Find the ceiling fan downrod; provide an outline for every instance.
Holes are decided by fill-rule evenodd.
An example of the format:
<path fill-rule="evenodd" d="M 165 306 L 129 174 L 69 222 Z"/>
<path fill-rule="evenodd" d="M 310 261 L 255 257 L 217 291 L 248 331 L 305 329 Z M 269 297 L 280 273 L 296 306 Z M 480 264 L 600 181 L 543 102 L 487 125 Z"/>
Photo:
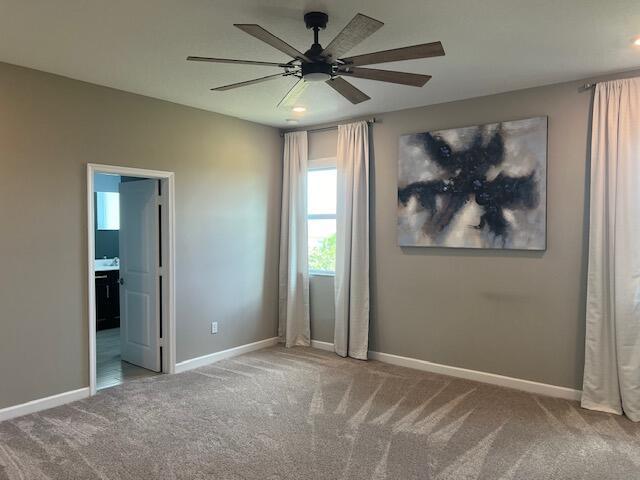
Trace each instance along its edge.
<path fill-rule="evenodd" d="M 305 56 L 313 62 L 306 62 L 302 61 L 301 68 L 301 74 L 305 81 L 312 82 L 318 82 L 325 81 L 332 78 L 334 70 L 333 66 L 327 62 L 325 57 L 322 55 L 323 49 L 319 42 L 319 29 L 325 29 L 328 22 L 328 14 L 321 12 L 309 12 L 304 15 L 304 19 L 307 29 L 312 29 L 314 34 L 314 42 L 310 49 L 305 52 Z"/>

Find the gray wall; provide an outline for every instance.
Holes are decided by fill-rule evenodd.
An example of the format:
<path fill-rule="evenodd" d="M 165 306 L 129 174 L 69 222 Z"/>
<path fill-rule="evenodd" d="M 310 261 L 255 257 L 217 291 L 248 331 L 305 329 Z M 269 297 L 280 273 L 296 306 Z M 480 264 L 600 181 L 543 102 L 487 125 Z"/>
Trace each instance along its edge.
<path fill-rule="evenodd" d="M 310 305 L 311 339 L 332 343 L 334 339 L 335 315 L 334 287 L 335 285 L 334 276 L 324 275 L 310 275 Z"/>
<path fill-rule="evenodd" d="M 526 90 L 383 115 L 382 124 L 374 126 L 375 181 L 373 316 L 370 345 L 373 350 L 574 388 L 580 388 L 583 367 L 586 230 L 585 221 L 586 177 L 590 92 L 579 92 L 578 84 L 573 83 Z M 402 134 L 545 115 L 549 117 L 548 148 L 548 195 L 547 252 L 541 253 L 414 248 L 399 248 L 396 242 L 398 136 Z"/>
<path fill-rule="evenodd" d="M 96 173 L 94 176 L 94 192 L 119 192 L 119 184 L 121 183 L 122 179 L 120 175 L 116 175 L 100 173 Z"/>
<path fill-rule="evenodd" d="M 377 115 L 380 122 L 372 126 L 374 166 L 372 236 L 372 312 L 370 346 L 372 350 L 574 388 L 581 388 L 583 359 L 587 232 L 585 205 L 587 198 L 588 127 L 590 119 L 591 93 L 579 91 L 580 81 Z M 399 248 L 396 241 L 396 227 L 398 139 L 401 134 L 472 125 L 543 115 L 549 116 L 548 197 L 548 249 L 544 253 L 462 250 L 431 248 Z M 333 286 L 329 280 L 311 279 L 312 331 L 315 339 L 333 341 L 333 312 L 315 307 L 332 299 L 320 295 L 331 295 Z"/>
<path fill-rule="evenodd" d="M 97 209 L 94 216 L 95 234 L 95 258 L 98 259 L 119 257 L 119 230 L 99 230 L 97 223 Z M 94 190 L 97 192 L 104 192 L 108 191 L 115 192 L 119 192 L 119 184 L 127 182 L 142 180 L 144 178 L 101 174 L 96 172 L 94 180 Z M 97 196 L 94 199 L 94 205 L 97 205 Z"/>
<path fill-rule="evenodd" d="M 119 257 L 119 230 L 99 230 L 97 222 L 97 210 L 94 211 L 95 239 L 95 259 Z M 117 175 L 111 175 L 98 173 L 94 175 L 94 192 L 119 192 L 119 185 L 121 181 L 121 177 Z M 94 205 L 97 205 L 97 195 L 94 195 Z"/>
<path fill-rule="evenodd" d="M 95 235 L 95 258 L 98 259 L 119 257 L 119 230 L 97 230 L 97 217 L 94 221 L 96 222 Z M 95 203 L 98 199 L 93 199 Z"/>
<path fill-rule="evenodd" d="M 0 63 L 0 210 L 2 265 L 0 269 L 0 408 L 88 385 L 86 164 L 90 162 L 174 171 L 176 176 L 177 361 L 181 361 L 276 335 L 278 238 L 281 182 L 281 139 L 276 129 L 211 113 Z M 210 335 L 210 321 L 219 321 L 219 335 Z"/>

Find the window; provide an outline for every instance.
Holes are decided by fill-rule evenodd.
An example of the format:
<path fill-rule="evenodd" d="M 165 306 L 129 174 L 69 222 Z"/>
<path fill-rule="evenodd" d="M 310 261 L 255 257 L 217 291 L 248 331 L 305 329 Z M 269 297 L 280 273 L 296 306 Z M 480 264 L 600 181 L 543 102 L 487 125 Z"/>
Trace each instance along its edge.
<path fill-rule="evenodd" d="M 97 192 L 96 196 L 97 198 L 96 206 L 97 216 L 97 230 L 119 230 L 120 224 L 119 197 L 119 193 L 115 192 Z"/>
<path fill-rule="evenodd" d="M 308 197 L 307 201 L 308 215 L 308 260 L 310 274 L 335 274 L 336 234 L 337 173 L 335 167 L 326 167 L 316 168 L 312 166 L 308 172 L 308 183 L 307 187 Z"/>

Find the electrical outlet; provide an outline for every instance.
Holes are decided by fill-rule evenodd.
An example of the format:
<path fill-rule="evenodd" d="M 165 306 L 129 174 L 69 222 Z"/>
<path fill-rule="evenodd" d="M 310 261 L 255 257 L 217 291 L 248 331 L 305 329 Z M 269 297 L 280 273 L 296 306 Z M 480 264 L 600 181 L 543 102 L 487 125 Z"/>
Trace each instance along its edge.
<path fill-rule="evenodd" d="M 218 323 L 216 322 L 212 322 L 211 327 L 211 333 L 213 334 L 217 334 L 218 332 Z"/>

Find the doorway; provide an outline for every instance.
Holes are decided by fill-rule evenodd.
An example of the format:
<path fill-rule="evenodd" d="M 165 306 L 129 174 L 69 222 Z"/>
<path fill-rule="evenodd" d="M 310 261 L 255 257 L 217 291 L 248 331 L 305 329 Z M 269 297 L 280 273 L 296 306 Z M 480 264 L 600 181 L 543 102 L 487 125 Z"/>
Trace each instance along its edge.
<path fill-rule="evenodd" d="M 174 173 L 105 165 L 89 164 L 87 170 L 88 226 L 89 355 L 90 387 L 92 395 L 99 389 L 117 385 L 131 379 L 166 373 L 174 373 L 175 369 L 174 223 Z"/>

